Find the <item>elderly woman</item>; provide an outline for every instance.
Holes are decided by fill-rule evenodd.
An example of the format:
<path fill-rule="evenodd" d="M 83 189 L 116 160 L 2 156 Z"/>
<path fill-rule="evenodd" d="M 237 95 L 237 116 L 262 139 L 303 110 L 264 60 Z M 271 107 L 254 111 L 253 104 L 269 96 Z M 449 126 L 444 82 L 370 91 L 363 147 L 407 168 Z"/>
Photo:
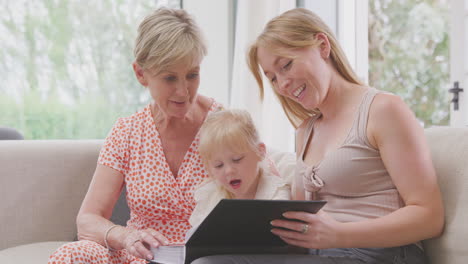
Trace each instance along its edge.
<path fill-rule="evenodd" d="M 208 177 L 201 162 L 198 152 L 198 131 L 208 113 L 219 110 L 221 106 L 212 99 L 197 94 L 200 80 L 200 64 L 206 53 L 206 47 L 198 27 L 186 11 L 162 8 L 157 10 L 143 20 L 139 27 L 134 52 L 136 58 L 133 67 L 136 77 L 140 83 L 148 89 L 153 101 L 141 111 L 129 117 L 119 119 L 110 132 L 101 150 L 94 176 L 77 217 L 78 235 L 80 241 L 67 244 L 59 248 L 49 259 L 49 263 L 144 263 L 153 257 L 149 248 L 161 245 L 184 243 L 185 232 L 191 227 L 188 221 L 195 206 L 193 195 L 194 188 Z M 127 189 L 127 200 L 132 213 L 126 227 L 113 224 L 109 219 L 124 184 Z"/>
<path fill-rule="evenodd" d="M 329 201 L 317 215 L 303 212 L 287 212 L 284 216 L 290 220 L 280 219 L 272 221 L 272 232 L 291 245 L 310 249 L 308 255 L 284 255 L 216 256 L 199 259 L 196 263 L 369 263 L 425 263 L 425 257 L 420 241 L 441 234 L 444 222 L 444 214 L 439 187 L 423 131 L 410 109 L 397 96 L 379 91 L 363 84 L 357 78 L 332 33 L 320 18 L 306 9 L 293 9 L 271 20 L 250 49 L 248 59 L 250 67 L 263 93 L 262 74 L 268 78 L 288 117 L 297 130 L 297 172 L 293 189 L 293 199 L 321 199 Z"/>

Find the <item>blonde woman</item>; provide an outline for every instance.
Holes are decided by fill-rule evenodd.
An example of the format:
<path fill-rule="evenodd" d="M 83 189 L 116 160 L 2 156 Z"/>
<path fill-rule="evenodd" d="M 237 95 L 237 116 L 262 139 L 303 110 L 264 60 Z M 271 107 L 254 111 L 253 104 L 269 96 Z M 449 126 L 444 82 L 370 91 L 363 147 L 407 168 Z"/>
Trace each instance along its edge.
<path fill-rule="evenodd" d="M 285 218 L 303 221 L 274 220 L 272 232 L 291 245 L 309 248 L 310 255 L 266 256 L 215 256 L 197 260 L 196 264 L 203 263 L 426 263 L 421 241 L 441 234 L 444 222 L 444 212 L 439 187 L 423 131 L 414 115 L 400 98 L 367 86 L 358 80 L 331 31 L 320 18 L 309 10 L 297 8 L 286 12 L 271 20 L 250 48 L 248 55 L 249 66 L 263 93 L 262 74 L 267 77 L 285 112 L 292 124 L 297 130 L 297 173 L 293 186 L 293 199 L 321 199 L 329 201 L 317 215 L 301 212 L 287 212 Z"/>
<path fill-rule="evenodd" d="M 208 177 L 198 154 L 198 132 L 207 115 L 220 109 L 220 105 L 210 98 L 197 94 L 200 80 L 200 64 L 206 53 L 206 47 L 198 27 L 190 16 L 183 10 L 161 8 L 147 16 L 139 26 L 134 52 L 135 58 L 133 69 L 139 82 L 147 88 L 153 100 L 147 107 L 131 116 L 119 119 L 110 132 L 101 150 L 97 167 L 90 186 L 77 217 L 78 237 L 80 241 L 67 244 L 59 248 L 49 259 L 49 263 L 147 263 L 146 259 L 153 259 L 149 246 L 156 247 L 163 245 L 184 243 L 185 232 L 191 227 L 188 220 L 195 206 L 193 195 L 194 188 Z M 130 219 L 125 226 L 116 225 L 109 220 L 118 197 L 124 185 L 127 189 L 127 200 L 131 213 Z"/>
<path fill-rule="evenodd" d="M 199 147 L 200 155 L 210 177 L 195 192 L 195 199 L 197 204 L 189 220 L 192 226 L 198 226 L 217 204 L 222 199 L 264 199 L 271 200 L 290 199 L 290 185 L 279 173 L 275 166 L 268 158 L 265 144 L 261 142 L 257 131 L 249 113 L 244 110 L 231 109 L 210 114 L 200 130 L 200 140 Z"/>

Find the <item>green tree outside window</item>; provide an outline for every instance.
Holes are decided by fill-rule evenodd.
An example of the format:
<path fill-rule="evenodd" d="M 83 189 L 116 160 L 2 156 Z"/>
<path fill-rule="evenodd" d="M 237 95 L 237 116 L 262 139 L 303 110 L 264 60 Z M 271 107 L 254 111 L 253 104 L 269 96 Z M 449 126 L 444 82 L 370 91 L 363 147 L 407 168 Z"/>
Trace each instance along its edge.
<path fill-rule="evenodd" d="M 27 139 L 69 139 L 104 138 L 118 117 L 131 115 L 149 102 L 148 92 L 135 80 L 131 64 L 133 60 L 133 46 L 138 24 L 143 17 L 159 6 L 180 7 L 180 0 L 145 0 L 106 0 L 102 1 L 64 0 L 57 1 L 47 0 L 30 1 L 26 0 L 0 0 L 0 126 L 8 126 L 20 130 Z"/>
<path fill-rule="evenodd" d="M 415 113 L 417 118 L 427 127 L 434 125 L 447 125 L 449 120 L 449 96 L 447 92 L 449 84 L 449 40 L 448 19 L 449 9 L 447 0 L 369 0 L 369 82 L 371 86 L 394 93 L 402 97 Z"/>

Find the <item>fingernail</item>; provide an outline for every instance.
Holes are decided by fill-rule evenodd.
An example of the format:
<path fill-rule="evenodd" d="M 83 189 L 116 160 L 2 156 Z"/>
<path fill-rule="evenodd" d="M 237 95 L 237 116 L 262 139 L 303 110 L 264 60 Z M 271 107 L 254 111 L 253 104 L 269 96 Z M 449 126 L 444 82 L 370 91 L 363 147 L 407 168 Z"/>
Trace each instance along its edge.
<path fill-rule="evenodd" d="M 169 243 L 169 241 L 167 240 L 165 241 L 164 241 L 167 246 Z"/>
<path fill-rule="evenodd" d="M 158 247 L 160 245 L 157 243 L 153 243 L 153 247 Z"/>
<path fill-rule="evenodd" d="M 148 254 L 147 257 L 148 259 L 152 259 L 152 255 Z"/>

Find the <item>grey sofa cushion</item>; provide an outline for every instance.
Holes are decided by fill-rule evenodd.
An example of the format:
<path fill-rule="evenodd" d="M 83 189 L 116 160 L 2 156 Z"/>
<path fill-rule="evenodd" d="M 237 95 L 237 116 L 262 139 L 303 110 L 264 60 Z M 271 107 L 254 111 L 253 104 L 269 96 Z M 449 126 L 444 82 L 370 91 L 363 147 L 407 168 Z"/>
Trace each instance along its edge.
<path fill-rule="evenodd" d="M 127 221 L 130 219 L 130 210 L 127 203 L 126 196 L 126 188 L 124 187 L 118 199 L 114 208 L 113 213 L 110 219 L 113 223 L 124 226 L 126 226 Z M 75 235 L 74 240 L 74 241 L 78 241 L 77 235 Z"/>
<path fill-rule="evenodd" d="M 124 187 L 114 208 L 112 216 L 110 220 L 114 223 L 116 224 L 125 226 L 130 217 L 130 212 L 126 199 L 126 188 Z"/>
<path fill-rule="evenodd" d="M 18 131 L 12 128 L 6 127 L 0 127 L 0 140 L 20 140 L 24 139 L 23 135 Z"/>

